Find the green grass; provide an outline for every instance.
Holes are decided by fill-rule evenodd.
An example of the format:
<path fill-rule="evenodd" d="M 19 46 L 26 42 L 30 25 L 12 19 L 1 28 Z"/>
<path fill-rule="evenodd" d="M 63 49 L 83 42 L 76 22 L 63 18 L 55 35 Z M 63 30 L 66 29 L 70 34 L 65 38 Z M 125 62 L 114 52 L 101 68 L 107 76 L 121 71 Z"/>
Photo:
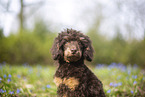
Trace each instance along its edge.
<path fill-rule="evenodd" d="M 0 96 L 15 96 L 22 97 L 20 96 L 26 97 L 30 96 L 45 97 L 56 97 L 56 93 L 57 89 L 54 83 L 53 82 L 53 76 L 55 72 L 55 66 L 44 66 L 38 65 L 34 66 L 22 65 L 21 66 L 17 65 L 13 66 L 6 64 L 0 64 Z M 104 87 L 105 95 L 106 93 L 107 97 L 127 97 L 125 96 L 132 97 L 136 97 L 140 96 L 141 97 L 145 97 L 145 74 L 141 68 L 135 67 L 121 65 L 115 64 L 117 65 L 111 65 L 107 66 L 99 65 L 94 68 L 90 67 L 90 68 L 97 76 L 102 82 Z"/>

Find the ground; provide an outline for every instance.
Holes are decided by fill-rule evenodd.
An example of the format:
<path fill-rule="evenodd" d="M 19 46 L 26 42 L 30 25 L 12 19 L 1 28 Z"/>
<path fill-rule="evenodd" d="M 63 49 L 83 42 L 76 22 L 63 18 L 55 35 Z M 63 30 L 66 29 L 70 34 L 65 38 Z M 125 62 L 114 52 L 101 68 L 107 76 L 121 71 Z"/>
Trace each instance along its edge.
<path fill-rule="evenodd" d="M 14 96 L 35 96 L 52 97 L 56 97 L 56 92 L 57 90 L 54 82 L 53 81 L 53 76 L 55 72 L 56 67 L 54 66 L 46 65 L 48 66 L 39 65 L 31 66 L 28 64 L 18 65 L 14 65 L 3 63 L 1 63 L 0 66 L 0 95 L 5 96 L 13 95 Z M 145 84 L 145 72 L 136 65 L 132 66 L 126 66 L 122 64 L 112 63 L 113 64 L 105 65 L 101 64 L 97 65 L 94 67 L 93 66 L 89 66 L 89 67 L 102 82 L 104 87 L 105 95 L 106 93 L 107 97 L 122 97 L 129 96 L 133 97 L 140 96 L 145 96 L 145 88 L 144 90 Z"/>

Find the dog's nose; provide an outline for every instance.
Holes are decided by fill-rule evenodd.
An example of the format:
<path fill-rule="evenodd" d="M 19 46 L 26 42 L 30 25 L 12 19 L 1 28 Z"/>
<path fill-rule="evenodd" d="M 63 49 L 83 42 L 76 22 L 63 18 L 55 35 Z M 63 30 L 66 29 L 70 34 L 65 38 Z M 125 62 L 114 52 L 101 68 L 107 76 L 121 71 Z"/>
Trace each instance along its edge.
<path fill-rule="evenodd" d="M 77 49 L 71 49 L 71 53 L 74 54 L 76 53 Z"/>

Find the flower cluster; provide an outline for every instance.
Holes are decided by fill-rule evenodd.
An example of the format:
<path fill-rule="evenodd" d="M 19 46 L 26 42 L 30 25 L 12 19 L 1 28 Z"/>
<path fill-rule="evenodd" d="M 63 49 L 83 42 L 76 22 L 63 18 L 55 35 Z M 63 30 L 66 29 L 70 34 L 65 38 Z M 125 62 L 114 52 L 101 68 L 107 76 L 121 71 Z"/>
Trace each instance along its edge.
<path fill-rule="evenodd" d="M 113 87 L 115 87 L 122 86 L 122 82 L 116 83 L 111 82 L 109 85 Z"/>

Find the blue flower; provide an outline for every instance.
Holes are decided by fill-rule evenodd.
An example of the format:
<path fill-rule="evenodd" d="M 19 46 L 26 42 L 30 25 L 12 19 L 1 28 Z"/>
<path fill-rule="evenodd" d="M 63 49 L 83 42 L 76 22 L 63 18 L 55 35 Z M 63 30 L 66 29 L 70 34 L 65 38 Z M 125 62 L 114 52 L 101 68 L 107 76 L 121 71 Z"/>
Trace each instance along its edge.
<path fill-rule="evenodd" d="M 122 84 L 122 82 L 120 82 L 119 81 L 118 86 L 121 86 Z"/>
<path fill-rule="evenodd" d="M 134 77 L 136 80 L 137 76 L 137 75 L 135 75 Z"/>
<path fill-rule="evenodd" d="M 137 83 L 137 81 L 135 81 L 134 80 L 133 85 L 136 85 Z"/>
<path fill-rule="evenodd" d="M 96 67 L 96 69 L 100 69 L 106 66 L 105 65 L 105 64 L 97 64 Z"/>
<path fill-rule="evenodd" d="M 19 78 L 22 76 L 18 75 L 16 76 Z"/>
<path fill-rule="evenodd" d="M 5 73 L 4 78 L 6 78 L 7 77 Z"/>
<path fill-rule="evenodd" d="M 132 74 L 131 73 L 130 69 L 128 72 L 128 75 Z"/>
<path fill-rule="evenodd" d="M 137 77 L 137 75 L 132 75 L 132 78 L 136 79 Z"/>
<path fill-rule="evenodd" d="M 115 82 L 114 87 L 117 87 L 119 85 L 116 83 Z"/>
<path fill-rule="evenodd" d="M 49 85 L 45 86 L 48 88 L 51 88 L 51 86 Z"/>
<path fill-rule="evenodd" d="M 111 89 L 110 89 L 106 92 L 109 93 L 111 92 Z"/>
<path fill-rule="evenodd" d="M 11 79 L 7 79 L 8 83 L 12 80 Z"/>
<path fill-rule="evenodd" d="M 17 89 L 17 94 L 20 93 L 20 89 Z"/>
<path fill-rule="evenodd" d="M 2 80 L 1 76 L 0 78 L 0 82 Z"/>
<path fill-rule="evenodd" d="M 131 93 L 133 94 L 134 93 L 131 89 Z"/>
<path fill-rule="evenodd" d="M 11 74 L 9 74 L 8 77 L 11 78 Z"/>
<path fill-rule="evenodd" d="M 14 92 L 12 91 L 10 91 L 9 94 L 14 94 Z"/>
<path fill-rule="evenodd" d="M 0 93 L 2 93 L 6 92 L 6 90 L 0 89 Z"/>
<path fill-rule="evenodd" d="M 112 82 L 108 85 L 113 86 L 114 84 Z"/>
<path fill-rule="evenodd" d="M 4 90 L 2 89 L 0 89 L 0 93 L 4 93 Z"/>

